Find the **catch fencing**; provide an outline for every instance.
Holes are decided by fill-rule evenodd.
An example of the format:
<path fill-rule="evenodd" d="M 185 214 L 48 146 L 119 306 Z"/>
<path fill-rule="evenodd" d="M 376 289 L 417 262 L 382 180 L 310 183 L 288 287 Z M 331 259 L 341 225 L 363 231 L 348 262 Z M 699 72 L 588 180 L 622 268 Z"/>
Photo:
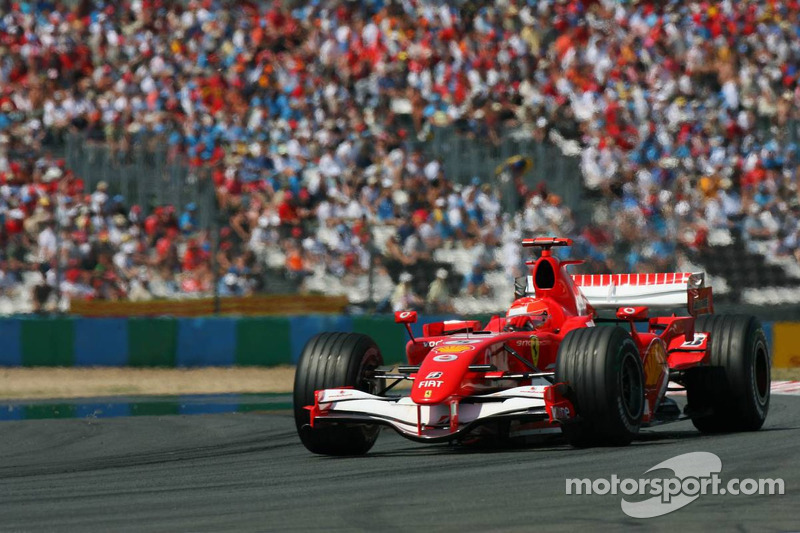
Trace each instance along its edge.
<path fill-rule="evenodd" d="M 580 211 L 582 203 L 583 184 L 579 157 L 565 155 L 559 147 L 549 142 L 538 142 L 532 139 L 529 134 L 521 130 L 504 134 L 496 145 L 489 142 L 485 139 L 476 139 L 460 134 L 451 126 L 433 128 L 429 139 L 418 145 L 428 157 L 440 159 L 447 177 L 457 183 L 466 184 L 477 178 L 483 183 L 498 184 L 504 195 L 512 195 L 516 192 L 497 181 L 496 170 L 510 158 L 518 155 L 530 159 L 534 166 L 523 176 L 527 187 L 533 188 L 541 183 L 545 183 L 549 191 L 560 196 L 565 204 L 575 211 Z M 515 210 L 516 198 L 508 198 L 504 205 L 507 211 Z"/>
<path fill-rule="evenodd" d="M 212 227 L 217 212 L 214 187 L 210 175 L 210 169 L 203 167 L 192 167 L 185 156 L 170 154 L 168 149 L 161 145 L 151 146 L 136 145 L 126 150 L 116 150 L 104 143 L 92 142 L 77 134 L 68 134 L 65 138 L 64 154 L 67 167 L 85 182 L 88 191 L 94 190 L 100 181 L 108 183 L 110 195 L 123 195 L 126 205 L 139 205 L 147 213 L 157 206 L 172 205 L 180 210 L 190 203 L 196 203 L 199 227 L 208 229 Z"/>

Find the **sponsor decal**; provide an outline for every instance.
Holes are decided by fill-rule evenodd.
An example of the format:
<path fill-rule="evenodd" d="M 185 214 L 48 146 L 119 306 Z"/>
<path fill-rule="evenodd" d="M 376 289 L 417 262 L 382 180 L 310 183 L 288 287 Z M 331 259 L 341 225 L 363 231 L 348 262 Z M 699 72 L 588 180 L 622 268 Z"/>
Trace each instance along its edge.
<path fill-rule="evenodd" d="M 438 345 L 443 342 L 442 340 L 439 340 L 435 341 L 423 341 L 423 346 L 427 348 L 432 348 Z"/>
<path fill-rule="evenodd" d="M 553 406 L 550 408 L 552 419 L 557 420 L 567 420 L 571 418 L 571 412 L 568 406 Z"/>
<path fill-rule="evenodd" d="M 475 349 L 475 347 L 470 345 L 455 345 L 447 346 L 441 345 L 443 346 L 437 346 L 434 351 L 440 354 L 453 354 L 467 352 Z"/>
<path fill-rule="evenodd" d="M 685 342 L 680 346 L 683 348 L 698 347 L 702 346 L 703 343 L 707 336 L 707 333 L 694 333 L 694 337 L 691 341 Z"/>
<path fill-rule="evenodd" d="M 663 374 L 666 366 L 666 352 L 662 341 L 658 339 L 654 339 L 647 351 L 644 360 L 645 385 L 650 387 L 657 385 Z"/>
<path fill-rule="evenodd" d="M 425 379 L 436 379 L 440 378 L 443 374 L 443 372 L 439 371 L 433 371 L 435 372 L 430 372 L 426 377 Z"/>
<path fill-rule="evenodd" d="M 335 398 L 345 398 L 353 396 L 353 390 L 335 390 L 333 391 L 326 391 L 325 399 L 328 400 Z"/>
<path fill-rule="evenodd" d="M 518 348 L 523 347 L 530 347 L 531 351 L 533 365 L 536 366 L 538 363 L 540 348 L 540 342 L 538 336 L 531 336 L 530 340 L 520 340 L 516 341 Z"/>
<path fill-rule="evenodd" d="M 463 339 L 461 340 L 453 340 L 445 342 L 443 343 L 446 345 L 463 345 L 478 344 L 483 341 L 477 339 Z"/>
<path fill-rule="evenodd" d="M 430 398 L 432 394 L 432 391 L 430 390 L 426 390 L 424 394 L 425 399 L 426 398 Z"/>
<path fill-rule="evenodd" d="M 440 362 L 449 362 L 457 360 L 459 358 L 455 355 L 449 354 L 441 354 L 443 355 L 438 355 L 434 357 L 433 356 L 433 361 Z"/>
<path fill-rule="evenodd" d="M 540 342 L 538 336 L 532 336 L 530 340 L 531 346 L 531 350 L 532 362 L 534 366 L 538 366 L 539 357 L 540 351 Z"/>
<path fill-rule="evenodd" d="M 443 383 L 443 381 L 441 380 L 423 380 L 419 382 L 419 388 L 436 388 L 440 387 Z"/>

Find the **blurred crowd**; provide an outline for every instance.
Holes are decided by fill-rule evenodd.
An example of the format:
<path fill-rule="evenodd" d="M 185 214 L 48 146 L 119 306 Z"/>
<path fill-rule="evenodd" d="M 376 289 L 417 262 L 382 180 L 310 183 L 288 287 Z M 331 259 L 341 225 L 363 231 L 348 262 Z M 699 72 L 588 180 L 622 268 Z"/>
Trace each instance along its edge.
<path fill-rule="evenodd" d="M 800 117 L 800 3 L 768 1 L 613 2 L 588 0 L 467 2 L 361 0 L 325 2 L 125 1 L 31 2 L 0 0 L 0 216 L 3 220 L 0 291 L 12 291 L 25 276 L 36 278 L 36 305 L 52 305 L 51 292 L 75 297 L 143 299 L 212 291 L 215 279 L 221 294 L 247 294 L 262 288 L 264 268 L 277 255 L 288 278 L 302 280 L 328 275 L 344 281 L 365 277 L 373 259 L 381 275 L 399 271 L 405 280 L 415 264 L 434 260 L 437 250 L 470 249 L 467 275 L 449 290 L 482 297 L 491 293 L 484 274 L 501 268 L 509 277 L 520 273 L 524 263 L 514 239 L 525 234 L 572 235 L 596 271 L 671 269 L 677 245 L 704 246 L 715 231 L 736 229 L 777 255 L 798 255 L 797 122 Z M 579 227 L 570 209 L 543 184 L 525 184 L 525 165 L 505 168 L 514 185 L 515 213 L 503 216 L 496 176 L 478 176 L 467 185 L 452 182 L 439 160 L 426 158 L 416 146 L 442 125 L 479 142 L 500 143 L 505 132 L 523 128 L 536 140 L 578 146 L 586 186 L 598 206 L 590 222 Z M 205 171 L 214 182 L 223 220 L 219 240 L 197 225 L 197 205 L 137 206 L 110 192 L 107 182 L 90 187 L 47 150 L 72 132 L 122 155 L 136 146 L 167 147 L 169 157 Z M 398 275 L 392 300 L 404 299 Z"/>

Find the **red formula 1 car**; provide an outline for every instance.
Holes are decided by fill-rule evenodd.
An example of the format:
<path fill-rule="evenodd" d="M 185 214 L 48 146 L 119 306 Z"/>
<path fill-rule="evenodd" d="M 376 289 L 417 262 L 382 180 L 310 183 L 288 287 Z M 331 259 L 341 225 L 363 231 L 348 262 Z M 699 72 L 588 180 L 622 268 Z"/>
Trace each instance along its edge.
<path fill-rule="evenodd" d="M 522 240 L 523 246 L 542 248 L 541 256 L 530 264 L 530 274 L 517 284 L 516 298 L 505 316 L 493 316 L 486 325 L 468 319 L 424 324 L 422 337 L 414 338 L 409 325 L 417 319 L 415 312 L 398 312 L 394 318 L 408 329 L 411 338 L 406 347 L 408 365 L 384 368 L 380 350 L 369 336 L 351 333 L 322 333 L 309 340 L 298 364 L 294 387 L 295 422 L 302 442 L 313 453 L 336 455 L 364 454 L 374 445 L 381 425 L 390 426 L 403 436 L 421 442 L 460 441 L 560 431 L 575 446 L 629 444 L 640 428 L 689 417 L 701 432 L 757 431 L 766 419 L 770 396 L 770 358 L 763 330 L 755 317 L 712 315 L 711 288 L 704 287 L 702 273 L 570 275 L 566 267 L 581 261 L 559 261 L 549 249 L 571 244 L 570 239 L 540 238 Z M 687 405 L 682 413 L 666 392 L 671 381 L 687 393 Z M 688 314 L 649 317 L 650 308 L 667 308 L 688 307 Z M 411 380 L 410 394 L 392 394 L 394 385 Z M 616 314 L 604 319 L 598 310 L 615 309 Z"/>

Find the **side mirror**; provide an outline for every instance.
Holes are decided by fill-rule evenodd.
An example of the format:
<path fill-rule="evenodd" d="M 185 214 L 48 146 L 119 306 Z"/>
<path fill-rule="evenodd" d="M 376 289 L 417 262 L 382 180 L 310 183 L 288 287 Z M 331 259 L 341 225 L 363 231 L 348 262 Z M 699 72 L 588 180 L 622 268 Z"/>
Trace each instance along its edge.
<path fill-rule="evenodd" d="M 621 320 L 646 320 L 648 317 L 648 307 L 640 306 L 635 307 L 623 307 L 619 308 L 616 314 L 616 317 Z"/>
<path fill-rule="evenodd" d="M 417 311 L 398 311 L 394 313 L 394 319 L 396 323 L 403 324 L 412 324 L 417 322 Z"/>

